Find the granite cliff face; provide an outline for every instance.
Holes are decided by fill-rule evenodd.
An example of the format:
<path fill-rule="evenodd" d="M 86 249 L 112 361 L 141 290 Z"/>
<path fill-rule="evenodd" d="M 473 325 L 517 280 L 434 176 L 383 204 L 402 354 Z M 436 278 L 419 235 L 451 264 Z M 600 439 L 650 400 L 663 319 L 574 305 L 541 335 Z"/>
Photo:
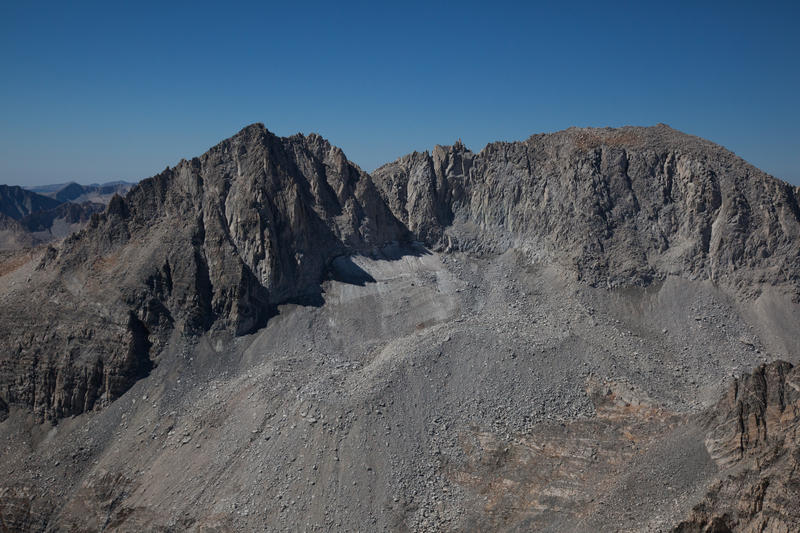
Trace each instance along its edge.
<path fill-rule="evenodd" d="M 692 511 L 690 517 L 675 529 L 679 532 L 731 531 L 752 532 L 787 532 L 800 530 L 800 388 L 800 370 L 786 362 L 780 361 L 761 367 L 753 373 L 736 380 L 726 394 L 706 416 L 705 425 L 708 429 L 706 444 L 712 458 L 725 469 L 726 475 L 712 484 L 707 495 Z"/>
<path fill-rule="evenodd" d="M 188 329 L 202 331 L 213 326 L 243 335 L 264 324 L 276 303 L 314 295 L 330 259 L 340 254 L 369 251 L 382 244 L 407 236 L 403 227 L 384 206 L 368 175 L 351 165 L 340 150 L 318 136 L 278 138 L 257 123 L 202 155 L 141 183 L 125 197 L 111 200 L 106 214 L 93 220 L 85 232 L 68 240 L 54 259 L 58 268 L 80 269 L 89 258 L 121 253 L 136 247 L 138 258 L 134 263 L 141 273 L 128 299 L 146 305 L 163 305 L 171 320 L 176 318 Z M 149 325 L 157 324 L 162 310 L 145 313 Z"/>
<path fill-rule="evenodd" d="M 526 249 L 534 256 L 554 259 L 591 284 L 612 286 L 648 283 L 671 274 L 715 281 L 752 294 L 760 284 L 779 285 L 797 294 L 800 290 L 800 207 L 798 189 L 769 176 L 717 145 L 661 125 L 652 128 L 578 129 L 532 136 L 524 142 L 492 143 L 476 155 L 459 143 L 449 147 L 437 146 L 432 153 L 413 153 L 376 170 L 372 176 L 395 215 L 432 248 L 498 251 L 512 246 Z"/>
<path fill-rule="evenodd" d="M 37 298 L 48 300 L 46 312 L 53 320 L 42 320 L 40 307 L 31 308 L 27 286 L 6 296 L 9 316 L 3 320 L 0 395 L 9 403 L 29 406 L 42 418 L 57 418 L 79 413 L 113 400 L 151 369 L 158 351 L 173 332 L 190 335 L 213 330 L 242 336 L 264 325 L 278 303 L 317 297 L 329 262 L 338 255 L 376 251 L 378 246 L 407 237 L 407 232 L 383 204 L 368 175 L 348 162 L 341 151 L 318 136 L 278 138 L 259 125 L 252 125 L 206 153 L 144 181 L 124 198 L 113 197 L 105 213 L 93 216 L 86 229 L 68 238 L 60 247 L 48 250 L 29 281 Z"/>

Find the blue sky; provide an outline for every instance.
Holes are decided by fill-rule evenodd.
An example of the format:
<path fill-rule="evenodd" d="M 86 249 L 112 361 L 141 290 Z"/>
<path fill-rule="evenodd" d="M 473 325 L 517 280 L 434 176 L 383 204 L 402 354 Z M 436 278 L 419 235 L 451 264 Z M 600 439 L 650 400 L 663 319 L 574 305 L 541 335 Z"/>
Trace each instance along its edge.
<path fill-rule="evenodd" d="M 531 134 L 578 126 L 652 125 L 661 122 L 720 143 L 769 173 L 800 185 L 800 7 L 798 2 L 612 2 L 614 3 L 449 2 L 174 3 L 167 7 L 158 3 L 2 2 L 0 18 L 0 183 L 31 185 L 72 180 L 88 182 L 149 177 L 184 157 L 193 157 L 251 122 L 262 122 L 278 135 L 318 132 L 343 148 L 349 158 L 368 170 L 408 152 L 461 140 L 475 151 L 494 140 L 522 140 Z"/>

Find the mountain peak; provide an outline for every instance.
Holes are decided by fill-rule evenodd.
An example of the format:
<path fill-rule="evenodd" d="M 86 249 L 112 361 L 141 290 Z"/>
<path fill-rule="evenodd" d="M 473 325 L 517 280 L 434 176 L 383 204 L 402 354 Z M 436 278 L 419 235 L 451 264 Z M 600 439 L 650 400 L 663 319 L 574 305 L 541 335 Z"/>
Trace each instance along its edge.
<path fill-rule="evenodd" d="M 61 202 L 17 186 L 0 185 L 0 213 L 9 217 L 15 220 L 19 220 L 26 216 L 39 211 L 50 209 L 57 207 Z"/>
<path fill-rule="evenodd" d="M 31 389 L 13 396 L 34 398 L 41 417 L 55 418 L 80 412 L 96 401 L 113 399 L 137 379 L 174 331 L 188 336 L 210 331 L 223 335 L 245 335 L 263 326 L 281 303 L 319 297 L 321 281 L 334 257 L 360 252 L 369 253 L 387 243 L 407 238 L 407 232 L 383 203 L 369 176 L 347 161 L 342 152 L 317 135 L 277 138 L 259 123 L 246 128 L 202 154 L 141 182 L 124 197 L 114 194 L 103 214 L 94 216 L 86 229 L 73 235 L 43 261 L 37 275 L 60 287 L 61 280 L 77 276 L 85 280 L 79 299 L 101 303 L 102 312 L 87 309 L 82 315 L 64 313 L 64 334 L 111 320 L 119 327 L 102 330 L 110 347 L 102 357 L 102 369 L 117 386 L 92 392 L 92 400 L 66 404 L 51 397 L 37 397 L 43 385 L 29 382 Z M 75 360 L 67 371 L 75 374 L 74 386 L 88 386 L 80 380 L 97 360 Z M 19 328 L 31 327 L 37 321 L 20 314 Z"/>
<path fill-rule="evenodd" d="M 795 188 L 763 173 L 720 146 L 660 124 L 652 127 L 572 128 L 553 133 L 533 135 L 523 142 L 491 142 L 477 155 L 460 146 L 434 148 L 433 154 L 410 154 L 376 170 L 372 175 L 383 197 L 397 217 L 432 248 L 501 251 L 516 243 L 558 262 L 590 284 L 603 285 L 646 284 L 674 273 L 707 279 L 757 292 L 755 280 L 783 286 L 800 296 L 798 235 L 800 231 L 800 206 Z M 769 213 L 751 208 L 764 200 L 781 208 Z"/>

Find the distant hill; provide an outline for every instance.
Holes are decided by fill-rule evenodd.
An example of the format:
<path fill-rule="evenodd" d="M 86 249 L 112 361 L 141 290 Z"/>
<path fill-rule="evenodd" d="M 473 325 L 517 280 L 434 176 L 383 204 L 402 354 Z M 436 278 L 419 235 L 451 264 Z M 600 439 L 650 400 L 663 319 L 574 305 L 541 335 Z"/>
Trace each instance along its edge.
<path fill-rule="evenodd" d="M 69 184 L 59 187 L 49 185 L 55 190 L 46 195 L 17 186 L 0 185 L 0 250 L 13 250 L 30 247 L 64 237 L 81 228 L 89 219 L 93 213 L 102 212 L 113 194 L 126 192 L 130 184 L 116 183 L 114 184 L 83 186 L 76 184 Z M 84 198 L 93 198 L 91 202 Z"/>
<path fill-rule="evenodd" d="M 65 202 L 52 209 L 36 212 L 28 215 L 19 221 L 20 225 L 27 231 L 43 242 L 53 239 L 62 238 L 81 228 L 89 219 L 93 213 L 104 212 L 106 205 L 101 203 L 91 202 L 76 203 L 70 202 Z"/>
<path fill-rule="evenodd" d="M 0 213 L 15 220 L 19 220 L 32 213 L 57 207 L 62 202 L 57 200 L 17 186 L 0 185 Z"/>
<path fill-rule="evenodd" d="M 32 187 L 25 188 L 29 191 L 34 192 L 61 202 L 73 202 L 80 203 L 89 201 L 92 202 L 107 203 L 114 194 L 124 195 L 135 185 L 134 183 L 119 181 L 106 182 L 108 183 L 83 185 L 73 182 Z"/>

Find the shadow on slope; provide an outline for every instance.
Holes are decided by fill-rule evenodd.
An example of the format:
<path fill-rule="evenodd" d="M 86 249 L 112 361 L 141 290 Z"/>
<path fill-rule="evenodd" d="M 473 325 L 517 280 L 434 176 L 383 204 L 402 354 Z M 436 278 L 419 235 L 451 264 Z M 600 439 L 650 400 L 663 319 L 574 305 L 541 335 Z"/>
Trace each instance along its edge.
<path fill-rule="evenodd" d="M 360 253 L 340 255 L 331 260 L 319 283 L 309 292 L 286 300 L 277 305 L 290 304 L 303 306 L 322 307 L 325 303 L 323 284 L 327 281 L 333 281 L 363 287 L 377 281 L 374 277 L 357 263 L 353 258 L 362 257 L 385 261 L 398 261 L 408 257 L 419 257 L 430 255 L 430 251 L 419 242 L 404 243 L 394 242 L 375 249 L 372 254 Z M 267 321 L 275 315 L 271 314 Z M 259 329 L 267 324 L 263 324 Z"/>

